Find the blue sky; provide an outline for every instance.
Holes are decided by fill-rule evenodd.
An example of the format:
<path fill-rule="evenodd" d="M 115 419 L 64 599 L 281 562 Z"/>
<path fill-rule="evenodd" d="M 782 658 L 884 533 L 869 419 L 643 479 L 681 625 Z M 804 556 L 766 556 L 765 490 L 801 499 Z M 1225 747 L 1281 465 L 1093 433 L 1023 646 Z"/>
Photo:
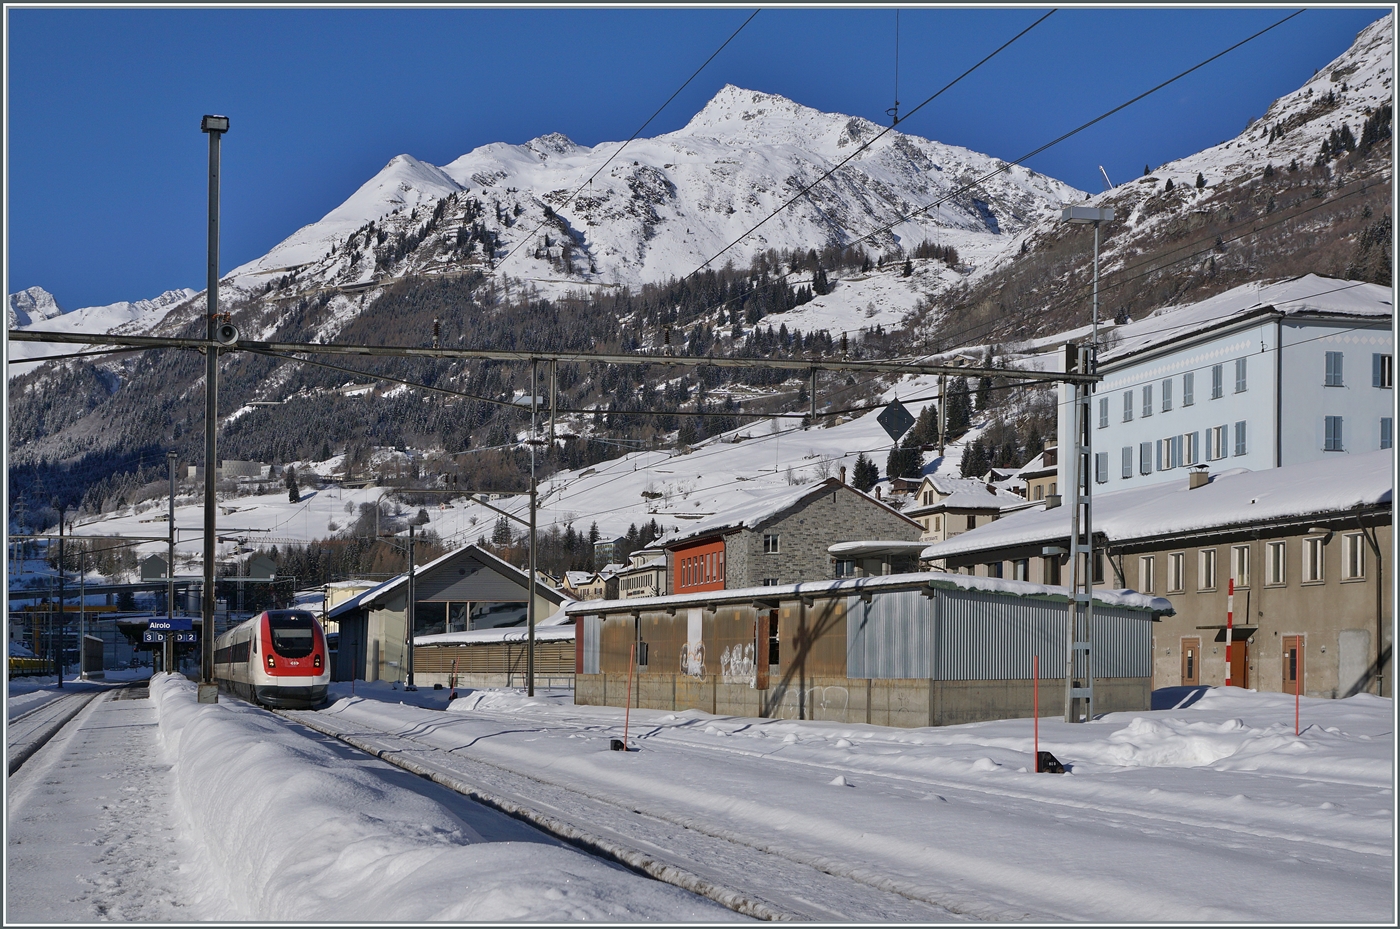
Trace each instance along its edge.
<path fill-rule="evenodd" d="M 320 218 L 400 152 L 441 165 L 483 143 L 523 141 L 556 130 L 583 144 L 627 138 L 754 9 L 8 9 L 8 292 L 43 285 L 65 309 L 150 297 L 172 287 L 203 288 L 206 139 L 198 130 L 202 113 L 222 113 L 232 118 L 223 149 L 223 271 L 258 256 L 300 226 Z M 1063 9 L 910 120 L 901 130 L 1013 159 L 1281 18 L 1293 9 Z M 1310 10 L 1253 43 L 1027 163 L 1030 167 L 1085 189 L 1100 190 L 1099 164 L 1119 183 L 1153 166 L 1225 140 L 1347 48 L 1357 32 L 1384 14 L 1382 9 L 1330 7 Z M 894 99 L 895 9 L 774 9 L 764 9 L 647 130 L 647 136 L 679 128 L 725 83 L 782 94 L 809 106 L 883 121 Z M 906 111 L 1041 15 L 1044 9 L 904 9 L 900 15 L 899 99 Z"/>

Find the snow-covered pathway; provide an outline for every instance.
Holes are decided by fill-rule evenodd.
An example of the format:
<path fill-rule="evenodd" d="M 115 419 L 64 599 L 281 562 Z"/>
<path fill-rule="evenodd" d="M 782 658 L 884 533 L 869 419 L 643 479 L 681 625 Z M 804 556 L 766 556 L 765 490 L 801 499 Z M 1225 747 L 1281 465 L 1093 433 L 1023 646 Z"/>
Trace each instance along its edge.
<path fill-rule="evenodd" d="M 343 700 L 320 717 L 378 729 L 678 825 L 983 918 L 1137 920 L 1389 920 L 1393 874 L 1391 701 L 1362 696 L 1343 701 L 1305 700 L 1302 738 L 1292 733 L 1292 700 L 1275 695 L 1213 691 L 1195 705 L 1180 710 L 1111 715 L 1084 727 L 1042 719 L 1042 745 L 1073 765 L 1072 775 L 1029 775 L 1030 720 L 920 730 L 631 711 L 637 753 L 609 753 L 607 740 L 620 734 L 622 709 L 572 706 L 565 697 L 526 699 L 516 693 L 476 692 L 444 712 L 363 699 Z M 1213 876 L 1245 873 L 1249 880 L 1217 880 Z"/>
<path fill-rule="evenodd" d="M 210 876 L 202 850 L 191 839 L 169 786 L 171 766 L 162 750 L 156 709 L 149 699 L 115 699 L 121 691 L 100 695 L 9 779 L 5 921 L 39 923 L 111 921 L 145 922 L 214 919 L 231 911 L 229 902 Z"/>

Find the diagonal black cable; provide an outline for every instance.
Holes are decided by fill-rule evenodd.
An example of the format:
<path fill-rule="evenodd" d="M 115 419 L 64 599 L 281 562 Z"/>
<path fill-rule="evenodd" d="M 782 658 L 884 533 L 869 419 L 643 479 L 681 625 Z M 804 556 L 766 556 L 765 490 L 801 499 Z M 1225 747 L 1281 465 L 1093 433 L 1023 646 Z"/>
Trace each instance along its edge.
<path fill-rule="evenodd" d="M 940 206 L 1056 145 L 1130 106 L 1287 22 L 1305 11 L 1297 10 L 1282 19 L 1125 102 L 1027 153 L 1014 160 L 1006 162 L 994 170 L 923 207 L 908 214 L 895 221 L 870 232 L 848 243 L 846 247 L 853 247 L 878 235 L 887 233 L 895 227 Z"/>
<path fill-rule="evenodd" d="M 886 127 L 810 184 L 804 187 L 752 227 L 748 229 L 686 276 L 687 280 L 704 269 L 777 215 L 805 196 L 813 189 L 871 146 L 886 134 L 894 129 L 898 122 L 909 118 L 1015 42 L 1037 26 L 1057 10 L 1053 9 L 1041 17 L 934 93 L 902 117 L 897 117 L 890 127 Z"/>
<path fill-rule="evenodd" d="M 701 64 L 681 86 L 586 180 L 576 188 L 560 206 L 561 210 L 569 205 L 576 196 L 595 178 L 633 141 L 648 127 L 651 123 L 724 49 L 761 11 L 756 9 L 725 41 L 705 62 Z M 502 266 L 543 228 L 545 221 L 541 221 L 529 235 L 523 238 L 494 268 L 498 269 Z"/>

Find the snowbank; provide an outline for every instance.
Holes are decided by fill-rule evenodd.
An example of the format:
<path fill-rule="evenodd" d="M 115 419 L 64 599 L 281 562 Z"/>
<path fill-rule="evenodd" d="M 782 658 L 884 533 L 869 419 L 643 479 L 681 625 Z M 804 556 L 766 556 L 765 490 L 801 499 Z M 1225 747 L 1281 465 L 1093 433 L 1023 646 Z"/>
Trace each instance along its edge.
<path fill-rule="evenodd" d="M 302 922 L 563 920 L 716 919 L 734 914 L 669 886 L 649 881 L 555 844 L 489 841 L 425 793 L 400 786 L 376 764 L 356 765 L 322 742 L 297 733 L 284 722 L 235 702 L 198 705 L 193 683 L 174 675 L 157 675 L 150 687 L 184 813 L 223 874 L 230 897 L 244 909 L 233 918 Z"/>

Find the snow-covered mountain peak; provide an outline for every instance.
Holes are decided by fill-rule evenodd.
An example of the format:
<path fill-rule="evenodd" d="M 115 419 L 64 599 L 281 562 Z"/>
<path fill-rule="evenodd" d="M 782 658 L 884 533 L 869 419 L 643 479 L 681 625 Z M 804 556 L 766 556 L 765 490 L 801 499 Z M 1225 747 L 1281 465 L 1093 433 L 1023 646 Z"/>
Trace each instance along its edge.
<path fill-rule="evenodd" d="M 552 155 L 563 155 L 578 152 L 581 148 L 564 134 L 557 132 L 553 132 L 538 137 L 527 142 L 523 146 L 539 154 L 541 158 L 547 158 Z"/>
<path fill-rule="evenodd" d="M 8 324 L 11 329 L 59 316 L 64 312 L 50 293 L 39 286 L 35 286 L 8 296 Z"/>
<path fill-rule="evenodd" d="M 746 89 L 727 83 L 686 125 L 670 136 L 712 139 L 733 144 L 797 144 L 809 146 L 816 140 L 827 141 L 834 130 L 844 130 L 843 138 L 836 143 L 842 145 L 854 138 L 861 141 L 881 128 L 863 118 L 825 112 L 803 105 L 781 95 Z"/>

